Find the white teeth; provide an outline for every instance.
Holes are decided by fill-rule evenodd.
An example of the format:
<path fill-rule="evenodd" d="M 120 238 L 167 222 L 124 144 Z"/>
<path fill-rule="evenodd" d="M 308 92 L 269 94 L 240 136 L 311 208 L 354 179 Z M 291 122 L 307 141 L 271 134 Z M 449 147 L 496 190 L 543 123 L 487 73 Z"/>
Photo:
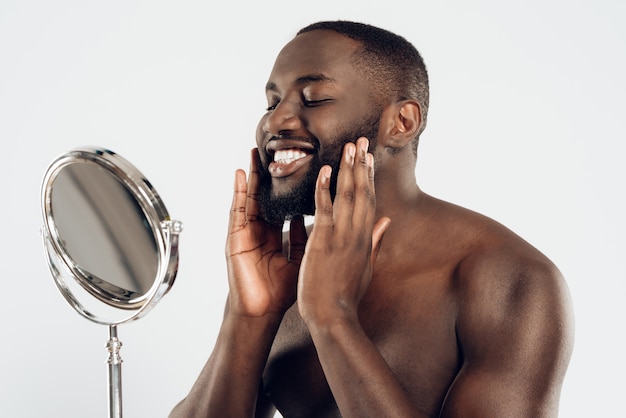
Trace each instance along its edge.
<path fill-rule="evenodd" d="M 282 164 L 288 164 L 299 159 L 304 158 L 307 154 L 299 150 L 289 149 L 291 150 L 279 150 L 275 152 L 274 157 L 274 162 Z"/>

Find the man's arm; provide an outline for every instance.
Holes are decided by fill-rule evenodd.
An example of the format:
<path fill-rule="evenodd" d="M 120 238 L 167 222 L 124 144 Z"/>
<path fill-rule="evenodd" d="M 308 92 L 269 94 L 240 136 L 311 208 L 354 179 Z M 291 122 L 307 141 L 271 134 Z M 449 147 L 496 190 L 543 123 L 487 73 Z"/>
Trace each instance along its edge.
<path fill-rule="evenodd" d="M 255 412 L 262 374 L 273 339 L 282 317 L 275 314 L 257 318 L 243 318 L 228 314 L 224 318 L 215 346 L 211 355 L 187 397 L 176 406 L 169 417 L 254 417 Z"/>
<path fill-rule="evenodd" d="M 308 241 L 299 276 L 298 291 L 298 308 L 310 332 L 322 367 L 338 407 L 343 417 L 374 417 L 385 416 L 418 418 L 422 416 L 401 386 L 382 356 L 360 326 L 358 315 L 358 307 L 371 278 L 372 269 L 382 237 L 389 225 L 390 220 L 386 218 L 375 220 L 374 168 L 372 155 L 367 153 L 368 144 L 366 138 L 359 138 L 355 144 L 346 144 L 339 171 L 335 201 L 331 202 L 329 191 L 330 175 L 328 166 L 321 169 L 316 188 L 316 210 L 314 226 Z"/>
<path fill-rule="evenodd" d="M 449 391 L 442 412 L 442 417 L 557 417 L 561 387 L 571 354 L 573 342 L 573 319 L 569 292 L 561 275 L 547 259 L 531 250 L 531 254 L 521 258 L 517 255 L 497 253 L 489 257 L 479 257 L 479 261 L 468 260 L 460 291 L 463 296 L 457 324 L 457 330 L 464 358 L 463 366 Z"/>
<path fill-rule="evenodd" d="M 285 311 L 295 302 L 297 276 L 303 247 L 306 241 L 306 233 L 302 219 L 293 219 L 290 231 L 290 253 L 288 258 L 283 255 L 281 226 L 270 226 L 261 219 L 257 200 L 258 180 L 258 154 L 254 149 L 251 157 L 250 176 L 247 183 L 244 171 L 237 170 L 229 224 L 229 233 L 226 247 L 229 287 L 229 291 L 225 314 L 213 352 L 187 397 L 177 405 L 171 413 L 170 417 L 253 417 L 255 412 L 262 374 L 273 341 Z"/>

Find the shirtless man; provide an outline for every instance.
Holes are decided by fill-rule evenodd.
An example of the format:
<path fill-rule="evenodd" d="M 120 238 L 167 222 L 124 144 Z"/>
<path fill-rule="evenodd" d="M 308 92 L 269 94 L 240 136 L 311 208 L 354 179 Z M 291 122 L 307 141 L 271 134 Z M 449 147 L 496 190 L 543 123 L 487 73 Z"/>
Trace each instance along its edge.
<path fill-rule="evenodd" d="M 425 125 L 428 103 L 428 79 L 419 53 L 403 38 L 370 26 L 346 22 L 324 22 L 303 29 L 278 55 L 266 88 L 269 107 L 259 124 L 248 180 L 242 169 L 237 171 L 226 249 L 229 290 L 223 321 L 214 350 L 188 396 L 175 407 L 170 417 L 271 417 L 277 407 L 284 417 L 557 417 L 560 391 L 571 353 L 573 333 L 568 289 L 558 270 L 544 255 L 499 223 L 478 214 L 427 195 L 416 184 L 415 172 L 417 141 Z M 290 219 L 289 242 L 283 247 L 281 232 L 284 219 Z M 313 228 L 308 237 L 301 214 L 314 214 Z"/>

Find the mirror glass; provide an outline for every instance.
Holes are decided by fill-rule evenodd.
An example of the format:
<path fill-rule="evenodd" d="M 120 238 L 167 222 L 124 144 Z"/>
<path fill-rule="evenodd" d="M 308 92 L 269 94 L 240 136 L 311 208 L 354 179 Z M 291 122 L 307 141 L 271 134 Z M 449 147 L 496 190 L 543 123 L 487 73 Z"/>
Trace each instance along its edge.
<path fill-rule="evenodd" d="M 57 176 L 51 189 L 51 207 L 56 229 L 63 249 L 74 262 L 86 280 L 107 296 L 124 300 L 130 300 L 145 295 L 150 289 L 157 275 L 158 259 L 158 251 L 155 237 L 146 217 L 137 201 L 123 183 L 99 165 L 85 162 L 77 162 L 66 166 Z"/>
<path fill-rule="evenodd" d="M 42 207 L 44 218 L 44 237 L 49 266 L 57 285 L 68 302 L 84 316 L 101 323 L 116 324 L 144 314 L 152 306 L 169 290 L 175 278 L 178 264 L 178 235 L 182 228 L 180 222 L 171 220 L 163 203 L 150 183 L 134 166 L 113 151 L 99 148 L 80 148 L 58 157 L 47 169 L 42 188 Z M 109 306 L 118 309 L 135 311 L 131 316 L 113 320 L 103 320 L 95 316 L 91 307 L 87 310 L 84 293 Z M 76 282 L 81 289 L 78 293 L 75 288 Z"/>

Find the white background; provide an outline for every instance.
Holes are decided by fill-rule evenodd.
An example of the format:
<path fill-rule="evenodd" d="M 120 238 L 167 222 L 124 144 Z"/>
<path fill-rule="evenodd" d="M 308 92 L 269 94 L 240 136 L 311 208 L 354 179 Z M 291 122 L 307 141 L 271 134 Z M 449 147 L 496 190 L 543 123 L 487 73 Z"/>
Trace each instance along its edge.
<path fill-rule="evenodd" d="M 557 263 L 569 282 L 576 313 L 576 347 L 562 392 L 561 417 L 610 417 L 623 414 L 624 374 L 625 222 L 624 187 L 626 4 L 623 0 L 431 1 L 380 2 L 348 1 L 283 2 L 137 1 L 3 0 L 0 4 L 0 137 L 3 161 L 0 167 L 2 237 L 1 250 L 0 417 L 106 417 L 106 328 L 83 319 L 66 304 L 55 287 L 46 266 L 40 236 L 40 184 L 46 168 L 56 156 L 80 145 L 98 145 L 112 149 L 134 163 L 155 185 L 173 217 L 184 221 L 179 276 L 173 289 L 147 317 L 119 328 L 122 343 L 124 407 L 125 417 L 165 417 L 173 405 L 187 393 L 210 352 L 218 331 L 226 289 L 223 249 L 234 169 L 247 167 L 248 150 L 254 145 L 254 129 L 265 107 L 264 85 L 276 54 L 301 26 L 322 19 L 350 19 L 378 25 L 407 37 L 422 52 L 430 72 L 432 99 L 428 126 L 421 141 L 417 175 L 424 191 L 492 216 L 523 236 Z"/>

